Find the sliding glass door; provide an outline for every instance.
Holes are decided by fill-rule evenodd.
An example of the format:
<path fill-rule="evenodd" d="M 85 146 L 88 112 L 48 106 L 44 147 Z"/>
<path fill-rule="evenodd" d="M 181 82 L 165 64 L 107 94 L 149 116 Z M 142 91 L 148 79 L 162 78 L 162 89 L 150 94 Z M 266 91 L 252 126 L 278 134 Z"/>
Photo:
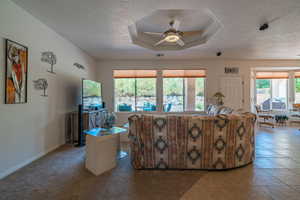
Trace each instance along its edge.
<path fill-rule="evenodd" d="M 298 104 L 300 103 L 300 78 L 296 77 L 295 78 L 295 103 Z"/>
<path fill-rule="evenodd" d="M 288 79 L 272 79 L 272 100 L 271 105 L 272 109 L 277 110 L 283 110 L 287 109 L 287 99 L 288 89 L 287 91 L 288 85 Z"/>
<path fill-rule="evenodd" d="M 287 109 L 287 103 L 288 83 L 288 79 L 257 79 L 256 82 L 256 103 L 261 106 L 262 110 L 283 110 Z"/>

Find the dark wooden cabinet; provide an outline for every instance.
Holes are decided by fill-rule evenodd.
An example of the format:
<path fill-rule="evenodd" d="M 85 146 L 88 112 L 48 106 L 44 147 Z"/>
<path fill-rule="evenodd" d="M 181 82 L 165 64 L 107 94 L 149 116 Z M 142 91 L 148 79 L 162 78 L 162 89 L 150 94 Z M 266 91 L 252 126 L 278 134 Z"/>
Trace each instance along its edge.
<path fill-rule="evenodd" d="M 65 128 L 65 142 L 68 144 L 75 144 L 78 140 L 78 113 L 79 112 L 75 111 L 73 112 L 67 113 L 66 117 Z M 108 110 L 104 109 L 100 109 L 102 110 L 92 111 L 85 111 L 83 114 L 83 130 L 88 130 L 94 128 L 98 128 L 103 126 L 103 119 Z"/>

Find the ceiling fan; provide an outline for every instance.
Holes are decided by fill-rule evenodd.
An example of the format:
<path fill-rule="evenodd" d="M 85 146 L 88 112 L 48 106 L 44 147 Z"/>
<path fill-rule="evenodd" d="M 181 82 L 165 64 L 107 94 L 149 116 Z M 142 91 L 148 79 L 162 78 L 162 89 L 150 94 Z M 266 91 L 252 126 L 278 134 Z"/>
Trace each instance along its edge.
<path fill-rule="evenodd" d="M 180 21 L 177 20 L 173 20 L 169 23 L 170 27 L 167 31 L 166 31 L 162 33 L 152 32 L 144 32 L 145 34 L 152 35 L 160 36 L 163 38 L 155 44 L 153 45 L 156 46 L 157 46 L 165 42 L 172 43 L 176 43 L 181 46 L 181 47 L 185 45 L 183 38 L 187 36 L 190 36 L 199 35 L 203 32 L 201 30 L 193 31 L 188 31 L 184 32 L 177 30 L 179 29 Z"/>

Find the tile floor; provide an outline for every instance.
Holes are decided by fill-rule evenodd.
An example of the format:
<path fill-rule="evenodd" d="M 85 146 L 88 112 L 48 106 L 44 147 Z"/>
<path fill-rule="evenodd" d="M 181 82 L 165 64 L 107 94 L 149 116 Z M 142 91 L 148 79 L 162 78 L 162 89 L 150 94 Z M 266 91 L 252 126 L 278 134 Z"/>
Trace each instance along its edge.
<path fill-rule="evenodd" d="M 273 129 L 267 128 L 262 128 L 257 132 L 256 143 L 256 159 L 252 166 L 250 165 L 243 168 L 222 172 L 209 172 L 202 177 L 183 195 L 181 199 L 190 200 L 199 199 L 212 200 L 236 200 L 253 199 L 258 200 L 262 199 L 289 200 L 300 200 L 300 130 L 293 128 L 277 128 Z"/>
<path fill-rule="evenodd" d="M 118 167 L 102 175 L 97 177 L 85 170 L 84 165 L 84 148 L 73 148 L 68 146 L 64 146 L 0 181 L 0 200 L 13 200 L 17 199 L 28 200 L 44 200 L 48 199 L 55 200 L 77 200 L 81 199 L 86 200 L 126 200 L 175 200 L 179 199 L 186 200 L 266 200 L 270 199 L 275 200 L 300 200 L 300 131 L 295 128 L 260 128 L 257 133 L 256 142 L 256 159 L 253 164 L 242 168 L 226 171 L 222 171 L 174 170 L 167 171 L 151 170 L 134 170 L 132 169 L 128 158 L 119 161 Z"/>

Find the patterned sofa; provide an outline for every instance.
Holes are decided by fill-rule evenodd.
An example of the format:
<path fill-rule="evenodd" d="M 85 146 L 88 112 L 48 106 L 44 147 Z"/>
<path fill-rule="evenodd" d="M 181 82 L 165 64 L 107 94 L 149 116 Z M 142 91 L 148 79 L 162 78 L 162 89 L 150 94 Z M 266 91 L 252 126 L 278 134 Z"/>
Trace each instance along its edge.
<path fill-rule="evenodd" d="M 249 164 L 254 160 L 255 152 L 255 127 L 256 116 L 251 113 L 209 116 L 210 115 L 187 115 L 183 114 L 177 115 L 160 113 L 162 114 L 147 114 L 133 115 L 129 117 L 129 137 L 131 141 L 131 160 L 132 164 L 135 169 L 206 169 L 213 169 L 218 170 L 235 168 Z"/>

